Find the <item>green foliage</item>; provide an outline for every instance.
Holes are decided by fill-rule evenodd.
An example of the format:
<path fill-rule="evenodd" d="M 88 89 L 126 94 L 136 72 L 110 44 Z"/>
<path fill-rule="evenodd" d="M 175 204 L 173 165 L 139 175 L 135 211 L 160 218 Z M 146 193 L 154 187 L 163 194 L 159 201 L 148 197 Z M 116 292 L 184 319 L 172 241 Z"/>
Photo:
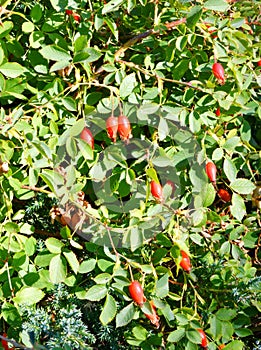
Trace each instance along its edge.
<path fill-rule="evenodd" d="M 260 335 L 261 286 L 260 273 L 260 215 L 261 123 L 260 90 L 261 85 L 259 3 L 255 1 L 202 1 L 195 4 L 187 1 L 149 2 L 145 0 L 83 1 L 2 1 L 0 11 L 0 288 L 2 331 L 7 331 L 9 337 L 28 347 L 60 349 L 144 349 L 197 350 L 202 342 L 197 329 L 205 329 L 210 350 L 215 350 L 222 344 L 233 350 L 258 348 Z M 132 139 L 113 144 L 106 130 L 106 121 L 109 116 L 127 115 L 131 125 Z M 146 299 L 143 305 L 136 305 L 130 297 L 128 287 L 132 279 L 141 281 Z M 217 184 L 209 182 L 205 172 L 205 163 L 211 159 L 217 167 Z M 150 180 L 162 183 L 164 200 L 158 203 L 150 192 Z M 222 86 L 212 73 L 211 67 L 216 60 L 225 68 L 225 82 Z M 85 126 L 91 130 L 95 143 L 94 148 L 79 136 Z M 190 273 L 183 272 L 181 250 L 190 256 L 192 268 Z M 216 193 L 221 187 L 231 194 L 231 201 L 225 202 Z"/>

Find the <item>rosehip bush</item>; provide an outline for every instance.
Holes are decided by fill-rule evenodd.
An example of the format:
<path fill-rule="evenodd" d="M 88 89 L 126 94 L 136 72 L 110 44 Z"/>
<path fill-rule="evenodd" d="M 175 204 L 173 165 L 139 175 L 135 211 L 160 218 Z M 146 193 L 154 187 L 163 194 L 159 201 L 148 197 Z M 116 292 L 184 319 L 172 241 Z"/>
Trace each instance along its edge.
<path fill-rule="evenodd" d="M 261 301 L 260 250 L 261 170 L 260 43 L 260 3 L 256 1 L 204 0 L 200 2 L 178 1 L 115 0 L 111 1 L 21 1 L 1 1 L 0 17 L 0 285 L 2 346 L 21 348 L 112 349 L 145 349 L 194 350 L 202 348 L 236 350 L 251 350 L 259 346 Z"/>

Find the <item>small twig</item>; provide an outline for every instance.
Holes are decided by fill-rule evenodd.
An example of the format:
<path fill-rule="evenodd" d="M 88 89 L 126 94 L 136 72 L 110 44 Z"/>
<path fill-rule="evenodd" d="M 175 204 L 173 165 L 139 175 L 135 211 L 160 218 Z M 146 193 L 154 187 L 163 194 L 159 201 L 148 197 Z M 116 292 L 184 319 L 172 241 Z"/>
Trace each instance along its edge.
<path fill-rule="evenodd" d="M 146 69 L 143 68 L 138 65 L 134 64 L 133 62 L 129 62 L 122 60 L 119 59 L 118 62 L 124 64 L 129 67 L 137 70 L 141 72 L 145 75 L 147 75 L 156 78 L 157 80 L 161 80 L 163 81 L 181 85 L 189 87 L 202 92 L 205 92 L 205 90 L 199 87 L 193 85 L 189 82 L 185 82 L 178 80 L 161 77 L 154 72 L 151 72 Z"/>
<path fill-rule="evenodd" d="M 37 234 L 49 237 L 55 237 L 60 238 L 61 236 L 59 232 L 48 232 L 44 230 L 36 229 L 35 228 L 34 233 Z"/>
<path fill-rule="evenodd" d="M 21 349 L 30 350 L 34 348 L 28 348 L 25 346 L 16 342 L 13 340 L 5 337 L 1 335 L 0 334 L 0 339 L 1 339 L 8 342 L 9 343 L 10 343 L 16 347 L 17 348 Z"/>
<path fill-rule="evenodd" d="M 139 41 L 151 35 L 159 34 L 161 30 L 157 30 L 151 29 L 147 31 L 139 34 L 135 36 L 129 40 L 118 50 L 117 51 L 114 56 L 115 57 L 115 61 L 119 61 L 120 59 L 120 57 L 124 56 L 124 52 Z M 168 30 L 170 30 L 181 24 L 186 23 L 186 18 L 182 18 L 182 19 L 170 22 L 171 23 L 166 23 L 164 24 Z"/>
<path fill-rule="evenodd" d="M 38 188 L 34 186 L 21 185 L 22 190 L 23 189 L 27 189 L 35 192 L 39 192 L 49 194 L 54 194 L 50 191 L 46 190 L 42 188 Z"/>

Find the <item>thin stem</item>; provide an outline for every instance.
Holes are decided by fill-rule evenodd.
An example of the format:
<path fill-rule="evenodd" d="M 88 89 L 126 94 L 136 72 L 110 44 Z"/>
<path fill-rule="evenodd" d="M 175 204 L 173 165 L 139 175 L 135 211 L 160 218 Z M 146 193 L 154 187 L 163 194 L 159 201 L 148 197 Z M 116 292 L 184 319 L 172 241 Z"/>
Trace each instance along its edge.
<path fill-rule="evenodd" d="M 21 185 L 22 190 L 23 189 L 27 189 L 35 192 L 39 192 L 47 194 L 51 194 L 49 195 L 54 194 L 50 191 L 46 190 L 42 188 L 38 188 L 34 186 Z"/>
<path fill-rule="evenodd" d="M 202 92 L 205 92 L 205 90 L 199 87 L 193 85 L 189 82 L 184 82 L 179 80 L 166 78 L 165 77 L 161 77 L 157 74 L 155 72 L 151 72 L 146 69 L 143 68 L 138 65 L 134 64 L 133 62 L 129 62 L 122 60 L 118 60 L 118 62 L 127 66 L 130 68 L 135 69 L 141 72 L 145 75 L 156 78 L 159 82 L 159 80 L 172 83 L 189 87 Z"/>

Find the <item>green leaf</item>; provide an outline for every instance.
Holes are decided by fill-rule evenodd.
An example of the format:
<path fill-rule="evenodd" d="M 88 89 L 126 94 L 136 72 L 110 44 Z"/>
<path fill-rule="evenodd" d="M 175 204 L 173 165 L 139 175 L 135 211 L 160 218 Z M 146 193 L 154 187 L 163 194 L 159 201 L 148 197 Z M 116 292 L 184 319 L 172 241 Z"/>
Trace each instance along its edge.
<path fill-rule="evenodd" d="M 84 159 L 89 160 L 93 159 L 93 151 L 91 147 L 88 143 L 83 140 L 79 138 L 77 138 L 77 146 L 79 147 L 80 151 L 84 158 Z"/>
<path fill-rule="evenodd" d="M 220 12 L 224 12 L 228 10 L 229 8 L 229 7 L 228 3 L 224 0 L 209 0 L 205 2 L 204 7 L 207 9 Z"/>
<path fill-rule="evenodd" d="M 215 340 L 219 340 L 221 338 L 222 334 L 222 321 L 219 320 L 216 316 L 217 315 L 211 315 L 210 320 L 210 332 L 214 338 Z"/>
<path fill-rule="evenodd" d="M 210 182 L 205 188 L 205 190 L 203 190 L 203 196 L 204 194 L 203 201 L 203 205 L 204 207 L 208 207 L 213 204 L 214 200 L 215 200 L 216 192 L 212 184 Z"/>
<path fill-rule="evenodd" d="M 72 251 L 68 250 L 64 250 L 63 253 L 67 261 L 75 274 L 77 274 L 79 269 L 79 263 L 76 254 Z"/>
<path fill-rule="evenodd" d="M 235 193 L 233 193 L 232 198 L 232 204 L 230 208 L 231 212 L 231 213 L 237 220 L 242 221 L 243 218 L 246 214 L 246 207 L 243 198 L 239 195 Z"/>
<path fill-rule="evenodd" d="M 82 262 L 79 267 L 79 273 L 83 273 L 81 274 L 87 273 L 93 271 L 96 265 L 96 259 L 90 259 L 88 260 L 82 261 Z"/>
<path fill-rule="evenodd" d="M 146 175 L 151 179 L 157 182 L 158 184 L 159 182 L 159 181 L 156 170 L 153 168 L 150 168 L 146 169 Z"/>
<path fill-rule="evenodd" d="M 186 24 L 191 28 L 195 26 L 199 20 L 201 16 L 202 12 L 202 10 L 201 6 L 192 6 L 190 11 L 187 16 L 187 20 Z"/>
<path fill-rule="evenodd" d="M 100 274 L 95 277 L 94 278 L 95 283 L 98 284 L 107 284 L 112 278 L 112 276 L 110 274 L 106 273 L 102 273 Z"/>
<path fill-rule="evenodd" d="M 9 325 L 17 327 L 21 322 L 21 317 L 18 310 L 16 306 L 8 302 L 4 302 L 2 305 L 1 310 L 1 314 L 3 317 L 3 318 Z"/>
<path fill-rule="evenodd" d="M 158 132 L 159 140 L 161 141 L 165 139 L 169 134 L 169 130 L 167 121 L 165 120 L 167 119 L 161 118 L 160 119 L 158 126 Z"/>
<path fill-rule="evenodd" d="M 31 256 L 34 255 L 34 254 L 36 250 L 36 239 L 33 237 L 31 237 L 27 239 L 25 243 L 25 252 L 27 256 Z"/>
<path fill-rule="evenodd" d="M 220 254 L 221 256 L 225 255 L 229 255 L 230 253 L 231 245 L 229 241 L 224 242 L 221 246 L 220 250 Z"/>
<path fill-rule="evenodd" d="M 62 103 L 65 107 L 67 110 L 72 111 L 72 112 L 77 111 L 77 107 L 75 99 L 74 99 L 70 97 L 65 97 L 61 99 Z"/>
<path fill-rule="evenodd" d="M 24 287 L 17 292 L 15 297 L 13 299 L 15 303 L 20 304 L 32 305 L 37 303 L 41 300 L 42 300 L 45 295 L 45 293 L 41 290 L 37 288 L 33 287 Z"/>
<path fill-rule="evenodd" d="M 53 193 L 56 193 L 57 187 L 58 186 L 63 186 L 64 184 L 64 180 L 63 176 L 55 171 L 47 169 L 46 169 L 40 174 L 39 175 L 48 186 Z"/>
<path fill-rule="evenodd" d="M 85 297 L 87 300 L 94 301 L 99 301 L 103 299 L 107 294 L 108 291 L 106 285 L 98 284 L 100 285 L 95 285 L 90 288 L 87 292 Z"/>
<path fill-rule="evenodd" d="M 121 4 L 123 4 L 125 0 L 112 0 L 110 1 L 106 4 L 105 5 L 102 10 L 102 13 L 103 15 L 113 11 L 116 11 Z"/>
<path fill-rule="evenodd" d="M 201 342 L 201 337 L 198 331 L 197 330 L 193 330 L 191 329 L 187 331 L 186 332 L 186 336 L 189 340 L 191 342 L 195 344 L 200 344 Z"/>
<path fill-rule="evenodd" d="M 184 337 L 185 333 L 185 329 L 183 328 L 179 329 L 178 329 L 170 333 L 167 339 L 167 341 L 172 342 L 178 342 Z"/>
<path fill-rule="evenodd" d="M 236 180 L 237 170 L 237 169 L 233 162 L 230 158 L 225 158 L 223 166 L 224 171 L 229 181 L 232 182 Z"/>
<path fill-rule="evenodd" d="M 240 194 L 247 195 L 245 194 L 250 194 L 254 191 L 255 187 L 255 185 L 249 180 L 242 178 L 238 178 L 232 182 L 230 186 L 232 190 L 239 193 Z"/>
<path fill-rule="evenodd" d="M 118 41 L 118 37 L 119 35 L 116 23 L 107 17 L 107 19 L 105 16 L 104 21 L 107 25 L 117 41 Z"/>
<path fill-rule="evenodd" d="M 244 348 L 244 343 L 238 340 L 235 340 L 231 342 L 225 346 L 224 350 L 243 350 Z"/>
<path fill-rule="evenodd" d="M 19 63 L 13 62 L 9 63 L 8 61 L 8 63 L 4 63 L 4 64 L 0 66 L 0 72 L 6 76 L 7 77 L 11 78 L 15 78 L 21 75 L 25 72 L 25 68 L 22 67 Z"/>
<path fill-rule="evenodd" d="M 59 254 L 53 257 L 50 262 L 49 269 L 50 275 L 50 279 L 52 283 L 57 284 L 63 282 L 66 278 L 67 272 L 67 268 L 65 259 Z"/>
<path fill-rule="evenodd" d="M 222 321 L 222 337 L 225 341 L 229 341 L 231 338 L 234 332 L 234 329 L 232 323 L 227 321 Z"/>
<path fill-rule="evenodd" d="M 229 152 L 233 152 L 237 146 L 239 146 L 241 142 L 240 137 L 236 136 L 230 138 L 224 143 L 223 148 Z"/>
<path fill-rule="evenodd" d="M 51 4 L 55 10 L 55 11 L 60 12 L 64 12 L 68 5 L 68 0 L 50 0 Z"/>
<path fill-rule="evenodd" d="M 156 286 L 156 296 L 160 298 L 164 298 L 168 295 L 169 291 L 169 276 L 167 272 L 165 275 L 158 280 L 157 279 Z"/>
<path fill-rule="evenodd" d="M 99 318 L 101 322 L 104 326 L 111 322 L 115 316 L 117 311 L 117 307 L 115 299 L 112 296 L 108 294 L 106 298 L 106 300 Z"/>
<path fill-rule="evenodd" d="M 47 59 L 55 61 L 69 61 L 71 60 L 71 56 L 70 55 L 67 51 L 60 47 L 56 45 L 49 45 L 45 46 L 40 50 L 39 51 L 42 56 Z"/>
<path fill-rule="evenodd" d="M 240 329 L 236 329 L 235 331 L 236 335 L 240 337 L 241 338 L 243 337 L 247 337 L 254 334 L 253 333 L 251 330 L 251 329 L 246 328 L 242 328 Z"/>
<path fill-rule="evenodd" d="M 28 21 L 26 23 L 25 21 L 22 25 L 22 31 L 25 33 L 30 33 L 34 31 L 34 24 L 32 22 Z"/>
<path fill-rule="evenodd" d="M 193 223 L 194 226 L 202 226 L 206 224 L 207 219 L 207 215 L 205 209 L 203 209 L 199 208 L 201 209 L 196 209 L 192 214 L 191 216 Z"/>
<path fill-rule="evenodd" d="M 84 62 L 88 63 L 96 61 L 100 58 L 102 54 L 97 50 L 93 48 L 86 48 L 84 49 L 76 52 L 74 57 L 73 60 L 74 63 Z"/>
<path fill-rule="evenodd" d="M 231 320 L 236 317 L 237 313 L 235 309 L 222 308 L 218 310 L 216 314 L 217 318 L 222 321 L 227 321 Z"/>
<path fill-rule="evenodd" d="M 134 304 L 132 303 L 128 305 L 117 314 L 116 319 L 116 328 L 122 327 L 127 325 L 127 324 L 131 322 L 134 316 L 135 312 Z"/>
<path fill-rule="evenodd" d="M 119 90 L 121 99 L 122 98 L 125 98 L 129 96 L 132 92 L 137 84 L 136 78 L 136 74 L 134 73 L 130 73 L 132 74 L 127 75 L 122 81 L 120 85 L 120 90 Z"/>
<path fill-rule="evenodd" d="M 42 12 L 43 14 L 42 7 L 41 8 L 40 4 L 35 4 L 33 8 L 31 9 L 30 14 L 31 18 L 35 23 L 40 21 L 40 20 L 42 17 Z"/>
<path fill-rule="evenodd" d="M 0 28 L 0 39 L 3 38 L 5 38 L 8 34 L 13 28 L 14 25 L 13 22 L 9 21 L 4 21 L 6 22 L 1 23 Z"/>
<path fill-rule="evenodd" d="M 53 72 L 63 69 L 69 66 L 70 64 L 71 63 L 67 60 L 63 60 L 56 62 L 51 66 L 49 71 L 51 72 L 49 73 Z"/>
<path fill-rule="evenodd" d="M 62 248 L 64 247 L 64 243 L 63 243 L 59 240 L 55 238 L 51 237 L 45 241 L 45 242 L 47 249 L 52 253 L 57 254 L 61 253 Z"/>

